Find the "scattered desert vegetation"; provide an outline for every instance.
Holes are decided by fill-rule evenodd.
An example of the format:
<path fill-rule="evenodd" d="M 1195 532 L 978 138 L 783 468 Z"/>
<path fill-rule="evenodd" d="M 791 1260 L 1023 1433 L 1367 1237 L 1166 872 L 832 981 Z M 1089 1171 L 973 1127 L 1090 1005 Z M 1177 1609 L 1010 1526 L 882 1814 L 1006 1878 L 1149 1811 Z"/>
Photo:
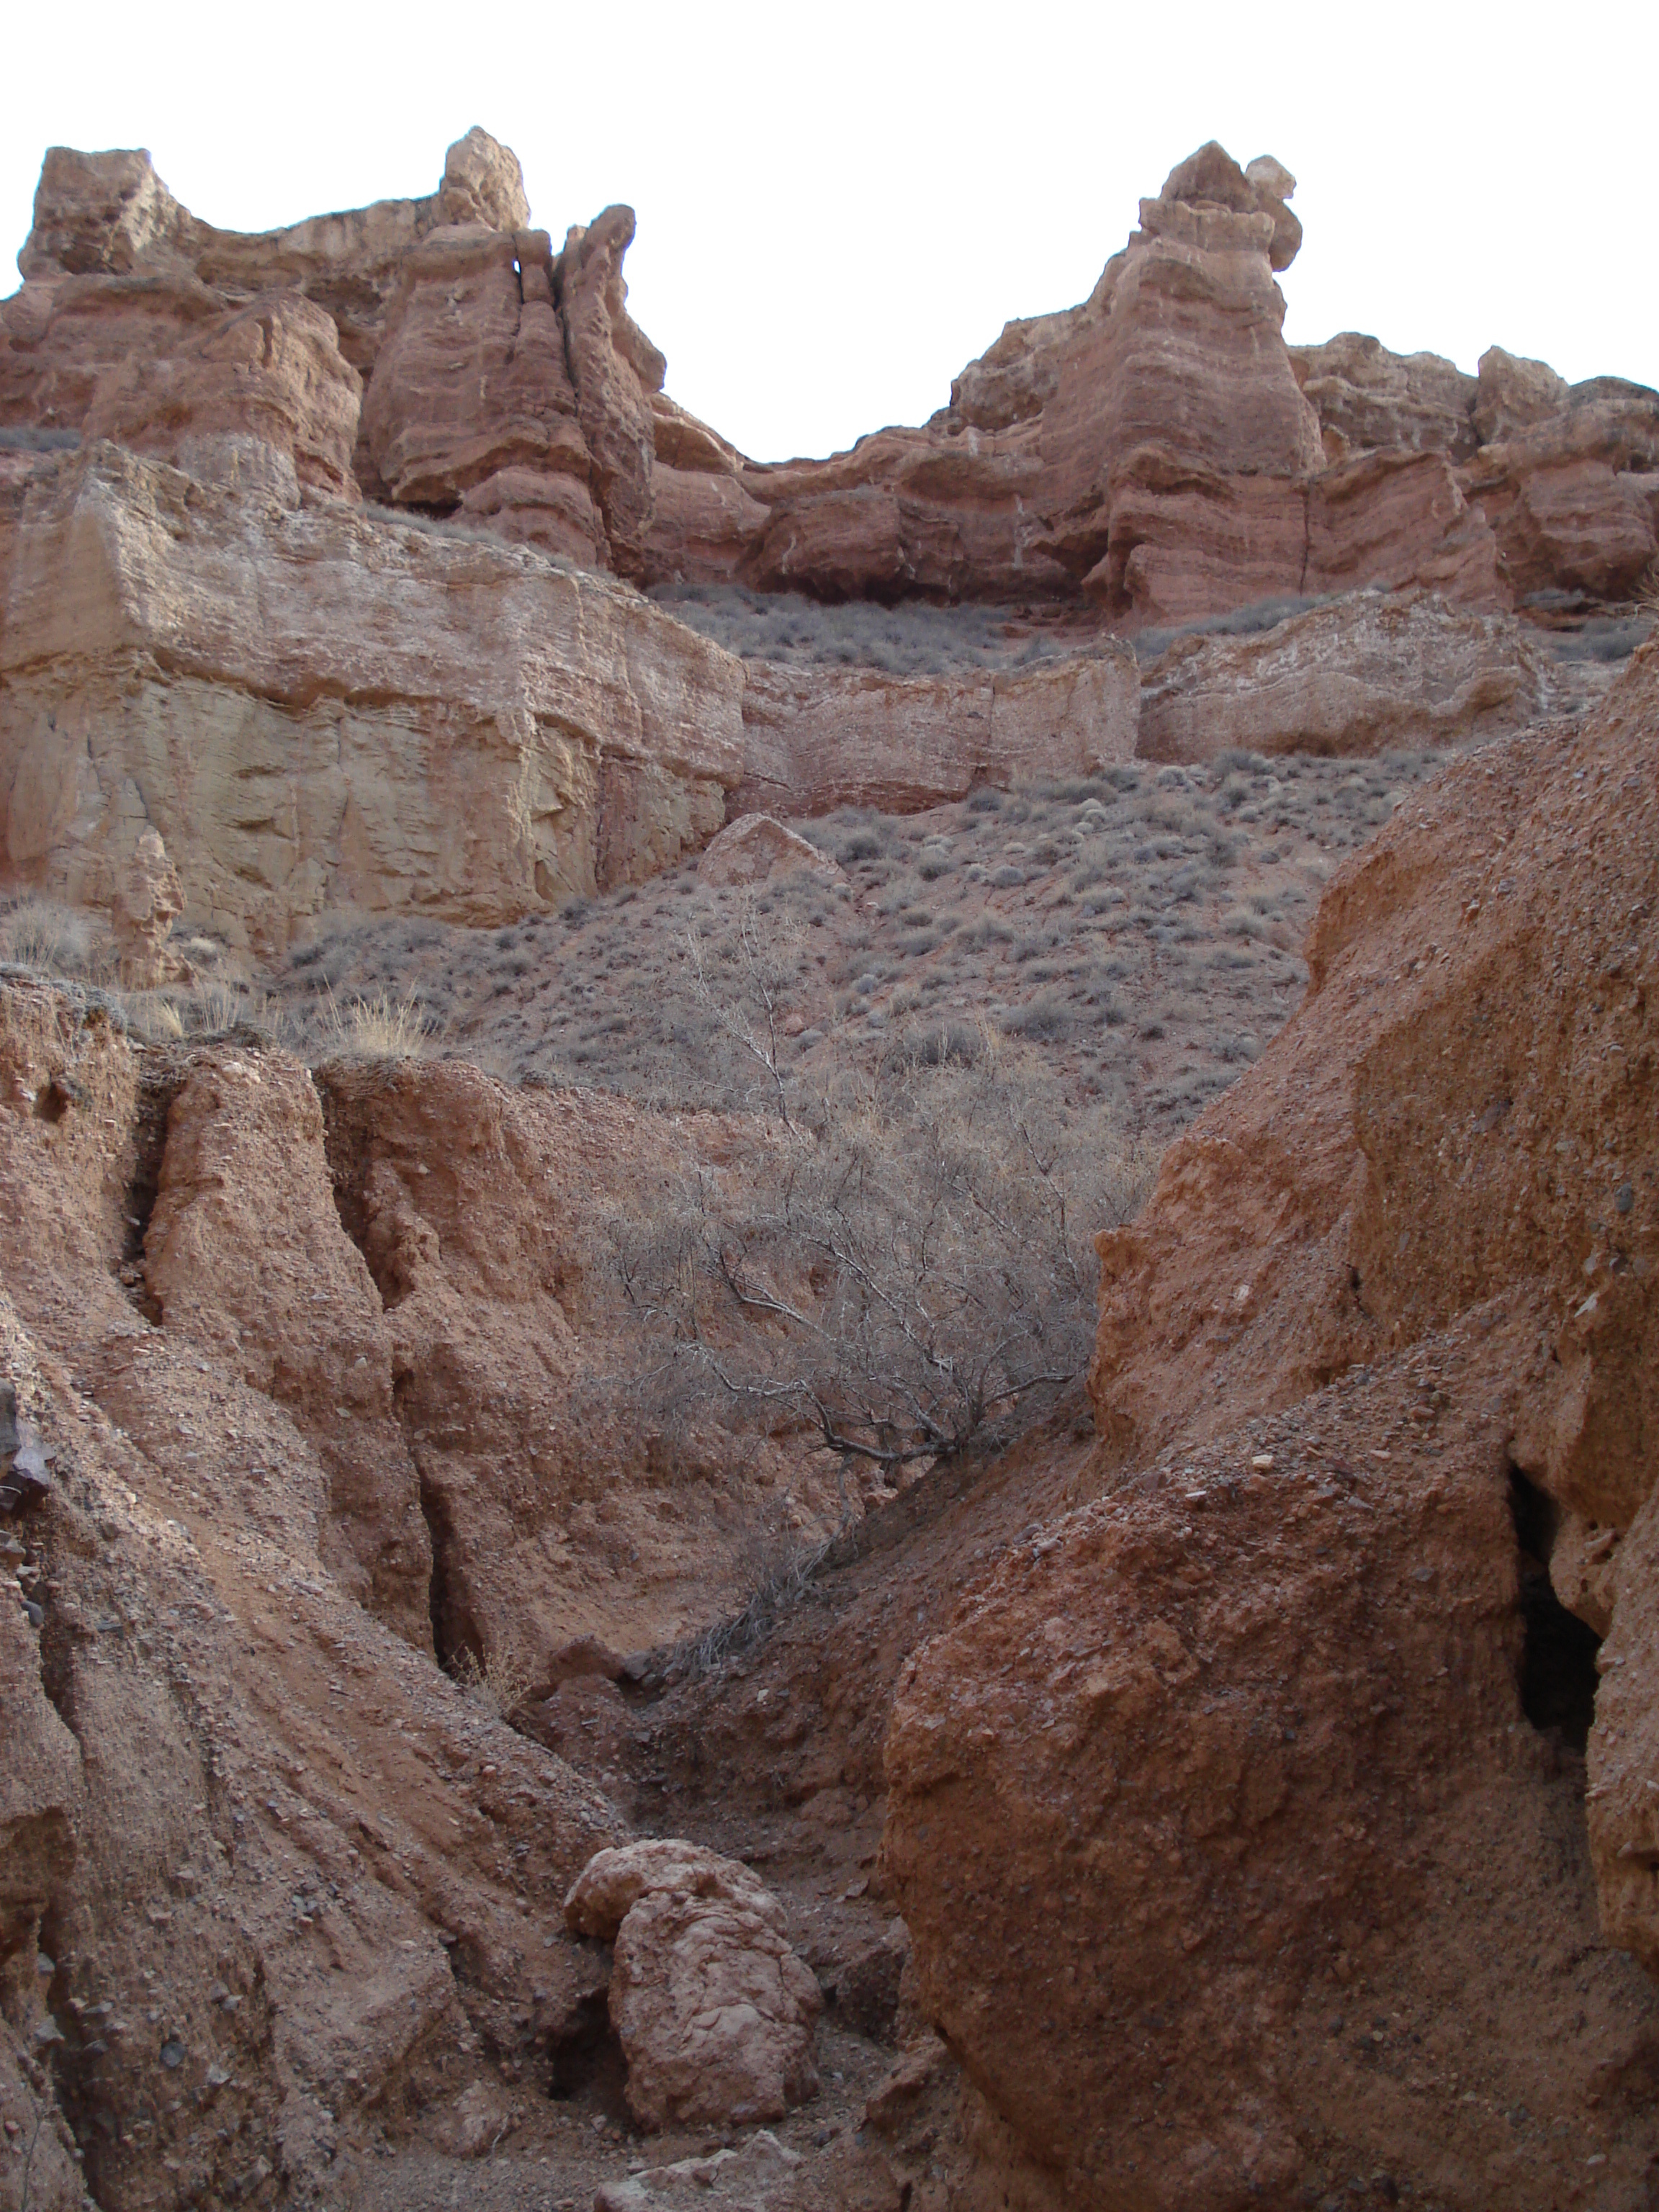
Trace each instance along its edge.
<path fill-rule="evenodd" d="M 776 879 L 757 896 L 703 884 L 695 866 L 487 931 L 412 917 L 346 927 L 293 951 L 269 985 L 297 1045 L 321 1057 L 342 1049 L 333 1006 L 404 1007 L 432 1054 L 474 1059 L 507 1081 L 615 1091 L 670 1108 L 744 1107 L 778 1119 L 833 1086 L 843 1072 L 973 1060 L 987 1036 L 1022 1045 L 1072 1115 L 1108 1110 L 1115 1126 L 1164 1140 L 1250 1062 L 1294 1008 L 1305 980 L 1301 943 L 1327 878 L 1439 763 L 1440 755 L 1413 752 L 1367 761 L 1224 756 L 1207 770 L 1129 764 L 1091 779 L 1006 793 L 981 788 L 961 803 L 900 818 L 850 808 L 799 825 L 844 872 L 840 886 L 805 873 Z M 763 950 L 770 979 L 764 1050 L 732 1031 L 732 1009 L 751 1003 L 738 984 Z"/>
<path fill-rule="evenodd" d="M 411 994 L 398 997 L 384 988 L 365 996 L 351 997 L 343 1007 L 331 989 L 325 991 L 323 1032 L 339 1054 L 377 1059 L 403 1059 L 421 1057 L 434 1024 Z"/>
<path fill-rule="evenodd" d="M 840 1462 L 852 1510 L 917 1465 L 1004 1443 L 1081 1374 L 1094 1327 L 1094 1231 L 1136 1212 L 1164 1144 L 1254 1060 L 1300 1000 L 1303 936 L 1327 877 L 1439 763 L 1414 752 L 1366 762 L 1224 755 L 1207 769 L 1124 764 L 1094 777 L 969 798 L 910 817 L 849 808 L 799 825 L 840 872 L 798 871 L 753 889 L 711 888 L 690 863 L 663 877 L 483 931 L 413 917 L 346 927 L 293 949 L 269 977 L 235 982 L 204 940 L 185 939 L 198 978 L 167 990 L 109 994 L 131 1030 L 161 1042 L 253 1031 L 312 1057 L 463 1057 L 514 1085 L 617 1091 L 657 1108 L 750 1112 L 771 1133 L 746 1150 L 740 1171 L 702 1168 L 612 1230 L 612 1289 L 640 1333 L 635 1368 L 651 1419 L 812 1443 Z M 76 917 L 34 902 L 5 916 L 3 947 L 41 967 L 96 964 Z M 796 1580 L 799 1538 L 779 1552 L 786 1583 Z"/>
<path fill-rule="evenodd" d="M 863 665 L 900 676 L 922 676 L 1024 665 L 1054 655 L 1088 650 L 1090 635 L 1064 623 L 1037 623 L 1027 611 L 991 605 L 966 604 L 949 608 L 912 601 L 889 608 L 866 600 L 828 605 L 795 593 L 762 593 L 734 583 L 658 586 L 650 595 L 680 622 L 740 657 L 787 664 Z"/>

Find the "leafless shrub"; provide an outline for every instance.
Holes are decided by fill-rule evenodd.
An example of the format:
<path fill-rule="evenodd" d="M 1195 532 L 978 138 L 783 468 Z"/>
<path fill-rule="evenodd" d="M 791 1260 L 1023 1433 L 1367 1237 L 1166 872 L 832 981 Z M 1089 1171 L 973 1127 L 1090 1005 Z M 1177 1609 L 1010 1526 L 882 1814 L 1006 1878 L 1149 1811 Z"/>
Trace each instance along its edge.
<path fill-rule="evenodd" d="M 763 921 L 759 902 L 750 894 L 741 902 L 736 928 L 713 951 L 694 924 L 686 933 L 686 946 L 696 997 L 720 1034 L 765 1075 L 763 1088 L 786 1127 L 791 1127 L 787 1083 L 780 1066 L 782 1038 L 780 1026 L 784 994 L 793 979 L 799 942 L 799 926 L 791 919 Z"/>
<path fill-rule="evenodd" d="M 482 1659 L 470 1649 L 463 1647 L 450 1662 L 451 1675 L 464 1692 L 505 1723 L 526 1703 L 536 1686 L 534 1671 L 517 1650 L 491 1651 Z"/>
<path fill-rule="evenodd" d="M 736 1413 L 763 1426 L 799 1427 L 839 1460 L 890 1470 L 963 1452 L 975 1438 L 1008 1433 L 1027 1407 L 1078 1375 L 1092 1343 L 1096 1277 L 1092 1232 L 1137 1209 L 1150 1178 L 1151 1160 L 1133 1144 L 1102 1150 L 1098 1127 L 1086 1147 L 1043 1109 L 1021 1058 L 996 1049 L 988 1027 L 975 1064 L 904 1065 L 843 1079 L 834 1091 L 798 1108 L 787 1138 L 737 1180 L 705 1170 L 618 1245 L 623 1288 L 662 1372 L 690 1373 Z"/>
<path fill-rule="evenodd" d="M 817 1575 L 833 1553 L 854 1516 L 843 1486 L 843 1509 L 840 1525 L 832 1534 L 805 1545 L 783 1537 L 769 1541 L 757 1532 L 740 1552 L 736 1564 L 737 1580 L 748 1595 L 740 1609 L 710 1625 L 678 1654 L 683 1671 L 693 1676 L 704 1674 L 761 1643 L 805 1597 Z"/>

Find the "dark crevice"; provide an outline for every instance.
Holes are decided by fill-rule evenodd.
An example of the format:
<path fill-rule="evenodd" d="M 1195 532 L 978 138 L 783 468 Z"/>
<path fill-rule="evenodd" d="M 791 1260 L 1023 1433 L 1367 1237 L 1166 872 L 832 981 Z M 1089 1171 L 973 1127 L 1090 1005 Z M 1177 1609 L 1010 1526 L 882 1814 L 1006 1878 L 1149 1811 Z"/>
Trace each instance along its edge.
<path fill-rule="evenodd" d="M 64 1607 L 52 1601 L 53 1593 L 43 1584 L 43 1595 L 46 1597 L 40 1633 L 40 1680 L 42 1691 L 62 1722 L 79 1742 L 82 1733 L 76 1723 L 75 1710 L 75 1655 L 73 1633 L 65 1626 Z"/>
<path fill-rule="evenodd" d="M 439 1489 L 422 1474 L 419 1489 L 420 1506 L 428 1530 L 433 1562 L 428 1597 L 434 1654 L 440 1666 L 451 1674 L 469 1658 L 476 1668 L 483 1665 L 483 1644 L 465 1596 L 461 1579 L 456 1573 L 457 1547 L 451 1508 Z"/>
<path fill-rule="evenodd" d="M 403 1287 L 376 1267 L 369 1237 L 366 1188 L 374 1152 L 373 1132 L 376 1104 L 386 1096 L 387 1079 L 384 1073 L 324 1067 L 313 1073 L 324 1116 L 325 1154 L 336 1210 L 343 1233 L 362 1255 L 386 1310 L 398 1304 Z M 453 1675 L 460 1668 L 482 1669 L 484 1645 L 467 1600 L 450 1504 L 422 1468 L 417 1421 L 411 1401 L 416 1378 L 406 1371 L 393 1375 L 393 1407 L 417 1474 L 419 1506 L 427 1526 L 432 1561 L 428 1597 L 433 1654 L 439 1666 Z"/>
<path fill-rule="evenodd" d="M 629 2118 L 625 2097 L 626 2066 L 621 2046 L 610 2018 L 607 1990 L 602 1990 L 580 1998 L 570 2027 L 549 2042 L 549 2095 L 556 2101 L 590 2097 L 615 2118 Z"/>
<path fill-rule="evenodd" d="M 157 1196 L 165 1154 L 171 1107 L 183 1085 L 184 1076 L 175 1060 L 145 1057 L 141 1063 L 132 1127 L 134 1166 L 123 1200 L 123 1242 L 118 1274 L 138 1310 L 155 1325 L 163 1321 L 160 1304 L 149 1291 L 143 1274 L 144 1244 Z"/>
<path fill-rule="evenodd" d="M 1553 1735 L 1581 1754 L 1585 1751 L 1595 1714 L 1600 1637 L 1559 1601 L 1550 1580 L 1549 1563 L 1559 1523 L 1559 1510 L 1553 1499 L 1517 1468 L 1510 1467 L 1509 1498 L 1518 1549 L 1523 1641 L 1519 1684 L 1522 1709 L 1528 1722 L 1541 1733 Z"/>

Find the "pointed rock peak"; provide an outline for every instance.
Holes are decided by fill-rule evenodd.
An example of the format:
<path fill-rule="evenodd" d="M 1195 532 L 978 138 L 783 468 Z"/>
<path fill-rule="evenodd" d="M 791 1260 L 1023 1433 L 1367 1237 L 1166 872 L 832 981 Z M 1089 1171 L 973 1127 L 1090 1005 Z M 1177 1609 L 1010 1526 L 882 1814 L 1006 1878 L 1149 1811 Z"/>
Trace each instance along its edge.
<path fill-rule="evenodd" d="M 437 216 L 441 224 L 483 223 L 497 231 L 510 232 L 529 228 L 530 210 L 518 157 L 477 125 L 447 149 L 443 178 L 438 196 Z"/>
<path fill-rule="evenodd" d="M 1288 202 L 1295 193 L 1297 179 L 1286 167 L 1269 154 L 1254 158 L 1247 166 L 1244 173 L 1249 181 L 1261 192 L 1280 202 Z"/>
<path fill-rule="evenodd" d="M 1259 211 L 1256 188 L 1241 167 L 1218 142 L 1211 141 L 1182 162 L 1169 174 L 1160 196 L 1164 201 L 1216 204 L 1240 215 Z"/>
<path fill-rule="evenodd" d="M 1286 269 L 1294 258 L 1302 241 L 1301 224 L 1285 204 L 1296 185 L 1291 173 L 1271 155 L 1257 156 L 1247 170 L 1241 167 L 1219 143 L 1212 140 L 1178 165 L 1166 179 L 1160 198 L 1161 203 L 1218 208 L 1241 216 L 1264 214 L 1272 218 L 1273 227 L 1269 249 L 1270 264 L 1276 272 Z"/>

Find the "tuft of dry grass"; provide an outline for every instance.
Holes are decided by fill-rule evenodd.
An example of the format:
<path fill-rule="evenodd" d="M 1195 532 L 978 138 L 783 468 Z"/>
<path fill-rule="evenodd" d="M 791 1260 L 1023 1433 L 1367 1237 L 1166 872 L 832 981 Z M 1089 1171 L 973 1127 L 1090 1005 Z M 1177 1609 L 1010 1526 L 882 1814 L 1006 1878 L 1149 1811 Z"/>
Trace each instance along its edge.
<path fill-rule="evenodd" d="M 455 1655 L 449 1670 L 460 1690 L 504 1723 L 510 1723 L 514 1714 L 524 1705 L 535 1686 L 534 1673 L 521 1654 L 514 1650 L 488 1653 L 483 1659 L 465 1647 Z"/>
<path fill-rule="evenodd" d="M 324 1021 L 325 1034 L 336 1050 L 376 1059 L 406 1059 L 423 1057 L 434 1026 L 411 992 L 396 999 L 386 989 L 350 999 L 343 1010 L 330 985 L 324 986 Z"/>
<path fill-rule="evenodd" d="M 0 918 L 0 957 L 47 975 L 85 975 L 91 952 L 92 931 L 89 917 L 78 910 L 29 896 L 17 901 Z"/>
<path fill-rule="evenodd" d="M 274 1042 L 287 1024 L 283 1009 L 263 990 L 251 991 L 217 978 L 200 980 L 186 988 L 164 988 L 115 994 L 130 1031 L 149 1043 L 161 1044 L 185 1041 L 210 1042 L 247 1030 Z"/>

